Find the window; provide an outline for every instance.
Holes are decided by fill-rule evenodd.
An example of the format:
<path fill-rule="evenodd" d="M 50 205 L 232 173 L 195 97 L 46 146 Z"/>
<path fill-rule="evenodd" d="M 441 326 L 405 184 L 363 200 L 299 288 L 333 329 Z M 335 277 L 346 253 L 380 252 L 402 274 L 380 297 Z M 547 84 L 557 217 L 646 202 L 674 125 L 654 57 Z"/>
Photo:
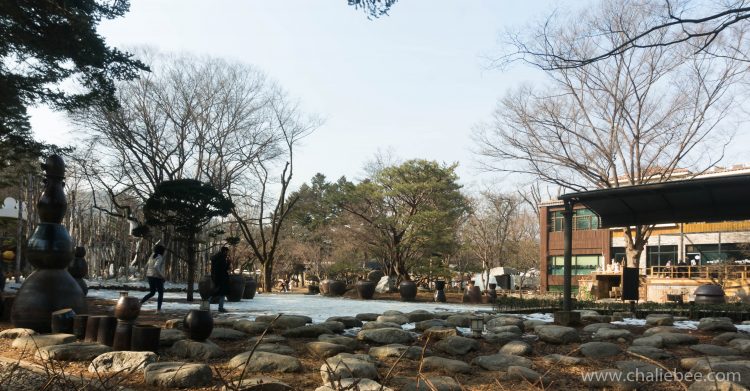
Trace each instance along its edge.
<path fill-rule="evenodd" d="M 593 211 L 586 209 L 575 209 L 573 217 L 573 230 L 592 230 L 600 228 L 599 221 L 599 217 Z M 564 227 L 564 220 L 563 211 L 551 211 L 549 214 L 549 226 L 548 228 L 550 232 L 554 232 L 563 231 Z"/>
<path fill-rule="evenodd" d="M 573 255 L 571 262 L 572 266 L 571 271 L 571 275 L 586 275 L 596 270 L 596 269 L 600 264 L 602 256 L 600 255 Z M 548 260 L 548 275 L 564 275 L 564 256 L 551 256 Z"/>
<path fill-rule="evenodd" d="M 667 262 L 671 261 L 672 266 L 676 266 L 677 260 L 677 245 L 664 245 L 662 246 L 647 246 L 647 267 L 656 266 L 665 266 Z"/>
<path fill-rule="evenodd" d="M 687 260 L 694 259 L 696 255 L 700 255 L 700 263 L 705 264 L 709 264 L 727 261 L 733 262 L 739 260 L 750 259 L 750 244 L 744 243 L 722 243 L 721 245 L 717 244 L 712 244 L 690 245 L 686 246 L 686 256 Z"/>
<path fill-rule="evenodd" d="M 612 259 L 622 265 L 625 265 L 626 257 L 626 252 L 625 247 L 612 247 L 611 250 Z"/>

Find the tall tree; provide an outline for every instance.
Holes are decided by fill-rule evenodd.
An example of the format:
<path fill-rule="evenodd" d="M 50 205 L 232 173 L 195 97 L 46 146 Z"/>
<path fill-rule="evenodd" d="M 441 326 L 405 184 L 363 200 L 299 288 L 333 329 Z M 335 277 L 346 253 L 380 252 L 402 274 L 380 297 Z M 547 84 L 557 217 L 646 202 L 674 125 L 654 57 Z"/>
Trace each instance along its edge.
<path fill-rule="evenodd" d="M 628 51 L 582 67 L 551 70 L 546 73 L 545 88 L 523 87 L 506 95 L 496 110 L 493 124 L 477 132 L 477 139 L 488 170 L 530 174 L 546 182 L 573 191 L 667 181 L 682 168 L 692 168 L 700 172 L 720 161 L 728 139 L 720 131 L 733 100 L 733 87 L 743 72 L 735 60 L 698 53 L 676 46 L 655 46 L 636 51 Z M 628 6 L 630 2 L 606 2 L 594 10 L 553 25 L 543 24 L 525 41 L 518 41 L 516 48 L 544 68 L 549 51 L 572 53 L 584 57 L 616 38 L 602 32 L 615 28 L 626 34 L 636 30 L 645 17 L 643 8 Z M 629 266 L 635 267 L 651 231 L 650 226 L 624 227 Z"/>
<path fill-rule="evenodd" d="M 339 205 L 360 222 L 359 237 L 372 253 L 380 258 L 388 275 L 409 280 L 411 268 L 417 263 L 428 259 L 434 253 L 449 253 L 457 244 L 455 230 L 457 226 L 456 222 L 468 209 L 467 201 L 461 193 L 455 172 L 456 165 L 446 166 L 435 162 L 423 160 L 409 160 L 397 166 L 386 167 L 374 173 L 373 177 L 347 189 Z"/>
<path fill-rule="evenodd" d="M 103 38 L 95 30 L 100 21 L 123 16 L 129 10 L 129 2 L 125 0 L 111 2 L 92 0 L 70 1 L 29 0 L 23 1 L 9 0 L 0 3 L 0 109 L 0 169 L 13 160 L 13 156 L 21 154 L 39 154 L 43 146 L 32 139 L 27 111 L 27 106 L 44 102 L 57 109 L 70 110 L 89 106 L 98 102 L 113 107 L 117 105 L 114 97 L 115 81 L 133 79 L 138 70 L 147 70 L 146 65 L 132 58 L 129 54 L 107 46 Z M 71 82 L 76 88 L 69 88 Z"/>
<path fill-rule="evenodd" d="M 210 185 L 193 179 L 183 179 L 177 180 L 165 181 L 159 184 L 154 192 L 145 203 L 144 210 L 147 224 L 154 226 L 171 226 L 180 239 L 184 240 L 187 246 L 187 257 L 186 261 L 188 266 L 187 301 L 193 301 L 193 286 L 195 279 L 196 247 L 197 236 L 202 230 L 213 218 L 227 216 L 234 205 L 218 191 Z"/>

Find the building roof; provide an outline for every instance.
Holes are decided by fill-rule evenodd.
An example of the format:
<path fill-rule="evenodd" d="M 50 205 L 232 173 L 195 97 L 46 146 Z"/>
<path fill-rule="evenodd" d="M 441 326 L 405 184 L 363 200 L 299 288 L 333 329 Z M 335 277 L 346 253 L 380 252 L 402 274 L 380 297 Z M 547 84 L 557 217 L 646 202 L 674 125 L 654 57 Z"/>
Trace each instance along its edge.
<path fill-rule="evenodd" d="M 598 190 L 564 194 L 559 199 L 583 204 L 598 214 L 603 228 L 685 222 L 708 222 L 742 220 L 750 219 L 750 174 L 739 174 L 707 177 Z"/>

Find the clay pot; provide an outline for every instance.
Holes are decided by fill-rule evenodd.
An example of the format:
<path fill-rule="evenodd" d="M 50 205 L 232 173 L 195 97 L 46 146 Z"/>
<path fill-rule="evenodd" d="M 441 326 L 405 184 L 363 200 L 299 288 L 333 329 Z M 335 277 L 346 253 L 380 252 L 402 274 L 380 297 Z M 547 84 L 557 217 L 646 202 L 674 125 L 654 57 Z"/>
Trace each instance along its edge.
<path fill-rule="evenodd" d="M 15 327 L 24 328 L 29 328 L 42 333 L 49 333 L 51 329 L 50 319 L 52 312 L 69 307 L 76 313 L 82 314 L 88 312 L 83 291 L 67 270 L 63 268 L 56 269 L 37 269 L 26 279 L 16 295 L 11 315 L 12 321 Z"/>
<path fill-rule="evenodd" d="M 241 301 L 245 287 L 245 281 L 243 277 L 239 275 L 230 275 L 228 279 L 228 291 L 226 297 L 228 302 L 237 302 Z"/>
<path fill-rule="evenodd" d="M 308 294 L 312 295 L 319 294 L 320 292 L 320 287 L 319 285 L 315 285 L 311 284 L 309 285 L 308 286 Z"/>
<path fill-rule="evenodd" d="M 415 299 L 417 292 L 417 284 L 413 281 L 407 280 L 401 282 L 399 286 L 399 291 L 402 301 L 412 301 Z"/>
<path fill-rule="evenodd" d="M 133 322 L 131 321 L 118 320 L 114 335 L 113 343 L 112 348 L 115 351 L 126 351 L 130 349 L 131 345 Z"/>
<path fill-rule="evenodd" d="M 37 269 L 66 269 L 73 259 L 73 242 L 66 228 L 62 224 L 44 223 L 40 223 L 34 231 L 28 241 L 27 253 L 27 260 Z"/>
<path fill-rule="evenodd" d="M 73 325 L 73 333 L 78 340 L 84 340 L 86 333 L 86 328 L 89 316 L 87 315 L 75 315 Z"/>
<path fill-rule="evenodd" d="M 141 305 L 140 303 L 140 299 L 136 297 L 130 297 L 126 295 L 119 298 L 115 307 L 115 317 L 120 320 L 129 321 L 134 321 L 138 317 L 140 310 Z"/>
<path fill-rule="evenodd" d="M 343 281 L 338 280 L 334 280 L 330 282 L 329 287 L 329 296 L 343 296 L 346 292 L 346 283 Z"/>
<path fill-rule="evenodd" d="M 356 287 L 357 292 L 360 299 L 369 300 L 373 298 L 375 291 L 376 283 L 372 281 L 366 281 L 362 280 L 357 282 Z"/>
<path fill-rule="evenodd" d="M 320 294 L 325 296 L 329 295 L 329 289 L 330 285 L 333 280 L 329 279 L 325 279 L 321 281 L 319 286 Z"/>
<path fill-rule="evenodd" d="M 202 300 L 208 300 L 212 295 L 214 289 L 212 280 L 210 275 L 204 275 L 200 280 L 198 284 L 198 291 L 200 295 Z"/>
<path fill-rule="evenodd" d="M 380 281 L 385 275 L 381 270 L 374 270 L 370 272 L 369 272 L 367 276 L 367 281 L 371 281 L 376 283 Z"/>
<path fill-rule="evenodd" d="M 73 324 L 76 313 L 69 308 L 55 311 L 51 314 L 51 333 L 60 333 L 71 334 L 73 331 Z"/>
<path fill-rule="evenodd" d="M 98 330 L 99 324 L 101 319 L 106 316 L 89 316 L 87 320 L 85 337 L 84 342 L 97 342 Z"/>
<path fill-rule="evenodd" d="M 435 281 L 435 286 L 436 290 L 434 296 L 434 301 L 437 302 L 446 302 L 446 298 L 444 290 L 446 282 L 444 281 Z"/>
<path fill-rule="evenodd" d="M 97 333 L 97 337 L 96 342 L 104 345 L 112 347 L 114 338 L 115 331 L 117 326 L 117 318 L 113 316 L 103 316 L 99 321 Z"/>
<path fill-rule="evenodd" d="M 210 311 L 202 310 L 190 310 L 183 320 L 183 327 L 189 339 L 200 341 L 206 340 L 211 334 L 213 327 L 213 319 Z"/>
<path fill-rule="evenodd" d="M 161 328 L 153 325 L 136 324 L 132 327 L 131 342 L 131 351 L 149 351 L 157 353 L 160 345 L 160 334 Z"/>
<path fill-rule="evenodd" d="M 482 302 L 482 296 L 480 288 L 477 286 L 470 286 L 468 290 L 468 297 L 470 302 L 476 304 L 478 304 Z"/>
<path fill-rule="evenodd" d="M 722 304 L 726 301 L 725 297 L 725 293 L 720 285 L 710 284 L 705 284 L 700 286 L 696 289 L 694 293 L 695 297 L 694 302 L 697 304 Z"/>
<path fill-rule="evenodd" d="M 490 301 L 494 303 L 497 297 L 496 286 L 497 285 L 493 283 L 489 283 L 488 286 L 488 295 L 490 299 Z"/>
<path fill-rule="evenodd" d="M 242 297 L 244 299 L 253 299 L 256 293 L 257 289 L 257 283 L 254 278 L 250 277 L 245 277 L 245 285 Z"/>

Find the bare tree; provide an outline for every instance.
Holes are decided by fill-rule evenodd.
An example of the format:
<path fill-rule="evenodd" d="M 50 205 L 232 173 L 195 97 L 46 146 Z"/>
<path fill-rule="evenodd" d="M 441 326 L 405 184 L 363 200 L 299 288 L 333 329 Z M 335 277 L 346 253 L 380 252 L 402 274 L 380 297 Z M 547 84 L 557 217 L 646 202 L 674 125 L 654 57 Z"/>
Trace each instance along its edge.
<path fill-rule="evenodd" d="M 573 191 L 596 188 L 609 188 L 668 180 L 682 168 L 692 168 L 700 172 L 720 161 L 731 134 L 722 134 L 721 128 L 733 102 L 733 87 L 744 71 L 735 60 L 693 52 L 677 46 L 656 46 L 622 53 L 582 67 L 557 69 L 547 72 L 546 87 L 542 89 L 526 86 L 507 94 L 500 102 L 491 125 L 478 131 L 476 137 L 487 169 L 515 173 L 530 174 L 546 182 Z M 563 52 L 586 57 L 603 45 L 616 42 L 616 37 L 602 33 L 615 28 L 631 32 L 647 14 L 640 7 L 628 8 L 629 2 L 618 3 L 606 2 L 593 12 L 580 15 L 567 23 L 543 24 L 529 41 L 517 43 L 516 49 L 541 65 L 546 64 L 548 51 Z M 629 266 L 634 266 L 651 232 L 651 226 L 624 227 Z"/>

